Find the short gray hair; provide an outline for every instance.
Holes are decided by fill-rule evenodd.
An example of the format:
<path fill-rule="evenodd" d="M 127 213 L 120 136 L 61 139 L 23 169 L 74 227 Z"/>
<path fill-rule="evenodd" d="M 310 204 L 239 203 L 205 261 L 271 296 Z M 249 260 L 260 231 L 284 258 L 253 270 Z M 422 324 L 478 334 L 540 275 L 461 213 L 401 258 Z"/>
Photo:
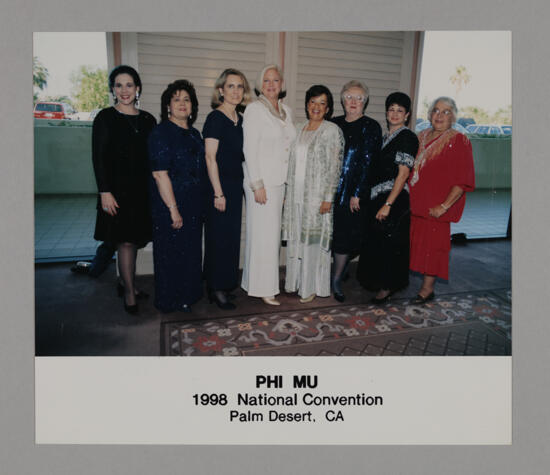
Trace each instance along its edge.
<path fill-rule="evenodd" d="M 440 96 L 433 101 L 428 109 L 428 120 L 430 121 L 435 106 L 438 102 L 442 102 L 448 105 L 451 109 L 453 114 L 452 121 L 453 125 L 457 119 L 458 111 L 455 100 L 447 96 Z"/>
<path fill-rule="evenodd" d="M 340 95 L 341 104 L 345 111 L 344 104 L 344 98 L 345 92 L 354 87 L 362 89 L 365 97 L 363 108 L 363 113 L 368 105 L 369 99 L 369 90 L 365 83 L 359 80 L 351 80 L 344 84 L 342 88 Z"/>
<path fill-rule="evenodd" d="M 286 88 L 282 70 L 277 64 L 269 64 L 264 66 L 262 70 L 257 74 L 255 85 L 255 92 L 258 97 L 261 93 L 263 84 L 263 80 L 266 72 L 272 69 L 276 71 L 279 75 L 282 82 L 282 87 L 280 95 L 279 93 L 279 98 L 283 98 L 286 93 Z"/>

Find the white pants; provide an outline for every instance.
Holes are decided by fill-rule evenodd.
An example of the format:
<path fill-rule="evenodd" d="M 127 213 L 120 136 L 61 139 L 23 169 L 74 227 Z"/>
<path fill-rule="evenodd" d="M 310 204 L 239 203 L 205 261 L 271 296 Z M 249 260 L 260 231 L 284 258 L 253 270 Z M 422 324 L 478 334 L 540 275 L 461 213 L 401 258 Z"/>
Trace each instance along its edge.
<path fill-rule="evenodd" d="M 256 202 L 254 198 L 254 194 L 245 178 L 244 186 L 246 203 L 246 241 L 243 270 L 241 287 L 252 297 L 269 297 L 279 294 L 279 260 L 281 237 L 281 229 L 282 209 L 285 185 L 266 187 L 267 203 L 262 205 Z"/>

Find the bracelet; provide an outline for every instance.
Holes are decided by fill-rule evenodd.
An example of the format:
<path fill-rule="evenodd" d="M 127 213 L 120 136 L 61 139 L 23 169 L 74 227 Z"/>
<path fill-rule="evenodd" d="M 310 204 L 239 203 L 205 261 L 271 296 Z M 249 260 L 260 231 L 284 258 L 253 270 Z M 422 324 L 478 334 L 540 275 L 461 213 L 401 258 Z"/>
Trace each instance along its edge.
<path fill-rule="evenodd" d="M 385 205 L 391 207 L 392 205 L 392 203 L 388 202 L 386 202 Z"/>
<path fill-rule="evenodd" d="M 171 205 L 168 205 L 167 208 L 169 209 L 176 208 L 179 206 L 175 203 Z"/>
<path fill-rule="evenodd" d="M 446 207 L 442 202 L 440 205 L 445 211 L 448 211 L 449 209 L 450 208 Z"/>
<path fill-rule="evenodd" d="M 222 194 L 220 195 L 214 195 L 215 200 L 216 199 L 220 199 L 226 197 Z"/>

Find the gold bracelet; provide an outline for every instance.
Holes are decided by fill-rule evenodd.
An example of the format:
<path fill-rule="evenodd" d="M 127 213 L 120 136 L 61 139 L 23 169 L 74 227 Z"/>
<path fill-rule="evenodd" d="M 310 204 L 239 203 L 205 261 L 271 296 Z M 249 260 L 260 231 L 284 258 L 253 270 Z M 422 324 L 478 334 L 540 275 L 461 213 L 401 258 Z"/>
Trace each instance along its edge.
<path fill-rule="evenodd" d="M 450 208 L 446 207 L 442 202 L 440 205 L 445 211 L 448 211 L 449 209 Z"/>
<path fill-rule="evenodd" d="M 226 197 L 222 194 L 220 195 L 214 195 L 215 200 L 216 199 L 220 199 Z"/>

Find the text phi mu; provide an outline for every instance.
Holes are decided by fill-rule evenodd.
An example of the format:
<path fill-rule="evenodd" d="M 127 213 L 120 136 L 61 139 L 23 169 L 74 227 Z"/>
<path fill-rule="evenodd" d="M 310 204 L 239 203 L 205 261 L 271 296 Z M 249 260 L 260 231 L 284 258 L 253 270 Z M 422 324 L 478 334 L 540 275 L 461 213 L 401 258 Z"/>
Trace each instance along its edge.
<path fill-rule="evenodd" d="M 256 375 L 256 388 L 283 388 L 283 375 Z M 294 388 L 316 388 L 318 384 L 318 379 L 317 375 L 312 376 L 310 375 L 294 375 L 292 380 Z"/>

